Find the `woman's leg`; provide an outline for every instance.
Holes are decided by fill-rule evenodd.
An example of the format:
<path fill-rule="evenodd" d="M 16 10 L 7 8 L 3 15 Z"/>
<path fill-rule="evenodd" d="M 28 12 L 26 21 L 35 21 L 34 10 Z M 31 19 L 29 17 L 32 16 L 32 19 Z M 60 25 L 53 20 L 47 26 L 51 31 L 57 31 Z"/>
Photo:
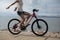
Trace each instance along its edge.
<path fill-rule="evenodd" d="M 24 23 L 25 19 L 23 14 L 19 15 L 21 16 L 21 20 L 20 27 L 23 27 L 24 25 Z"/>
<path fill-rule="evenodd" d="M 29 24 L 30 20 L 30 18 L 31 14 L 27 12 L 24 12 L 24 16 L 27 16 L 26 25 L 24 26 L 27 26 Z"/>
<path fill-rule="evenodd" d="M 28 17 L 27 18 L 26 23 L 28 21 L 31 15 L 30 13 L 26 12 L 24 12 L 24 15 Z"/>

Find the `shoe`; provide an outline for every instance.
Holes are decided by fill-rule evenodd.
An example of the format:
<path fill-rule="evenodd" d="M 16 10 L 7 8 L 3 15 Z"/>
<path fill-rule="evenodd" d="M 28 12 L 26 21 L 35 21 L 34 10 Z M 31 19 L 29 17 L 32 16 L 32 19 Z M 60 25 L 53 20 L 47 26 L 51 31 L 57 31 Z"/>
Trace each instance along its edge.
<path fill-rule="evenodd" d="M 21 29 L 14 29 L 14 32 L 21 32 Z"/>
<path fill-rule="evenodd" d="M 16 23 L 13 27 L 13 29 L 16 29 L 17 28 L 17 24 Z"/>

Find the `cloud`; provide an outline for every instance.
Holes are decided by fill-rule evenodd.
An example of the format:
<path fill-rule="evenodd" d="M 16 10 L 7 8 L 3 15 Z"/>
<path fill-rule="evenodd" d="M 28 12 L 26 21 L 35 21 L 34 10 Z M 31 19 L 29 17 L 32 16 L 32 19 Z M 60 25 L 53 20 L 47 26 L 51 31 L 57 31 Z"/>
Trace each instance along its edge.
<path fill-rule="evenodd" d="M 24 11 L 30 12 L 31 13 L 33 8 L 39 9 L 40 11 L 39 10 L 40 15 L 43 14 L 50 14 L 48 15 L 53 14 L 59 14 L 60 12 L 60 1 L 58 0 L 23 0 L 23 4 L 24 2 L 23 7 Z M 12 3 L 14 0 L 0 0 L 0 6 L 1 4 L 0 9 L 0 13 L 1 11 L 4 12 L 8 12 L 6 11 L 11 12 L 14 10 L 14 6 L 12 7 L 8 10 L 5 9 L 8 5 Z"/>

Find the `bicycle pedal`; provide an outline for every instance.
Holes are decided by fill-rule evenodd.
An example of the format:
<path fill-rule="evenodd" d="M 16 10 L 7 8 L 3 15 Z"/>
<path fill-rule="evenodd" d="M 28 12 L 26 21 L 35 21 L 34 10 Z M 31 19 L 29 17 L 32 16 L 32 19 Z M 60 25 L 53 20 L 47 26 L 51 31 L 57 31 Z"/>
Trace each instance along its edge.
<path fill-rule="evenodd" d="M 30 25 L 31 24 L 27 24 L 26 27 Z"/>

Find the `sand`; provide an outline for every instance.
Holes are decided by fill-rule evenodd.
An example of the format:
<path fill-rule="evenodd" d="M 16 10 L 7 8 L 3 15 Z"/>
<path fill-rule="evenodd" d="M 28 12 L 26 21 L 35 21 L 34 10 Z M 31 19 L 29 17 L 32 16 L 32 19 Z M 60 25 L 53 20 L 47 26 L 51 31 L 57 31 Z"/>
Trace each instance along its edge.
<path fill-rule="evenodd" d="M 16 35 L 12 35 L 9 31 L 5 30 L 1 31 L 0 32 L 0 40 L 60 40 L 60 33 L 56 33 L 48 32 L 45 36 L 39 37 L 35 35 L 31 32 L 21 32 L 20 34 Z"/>

